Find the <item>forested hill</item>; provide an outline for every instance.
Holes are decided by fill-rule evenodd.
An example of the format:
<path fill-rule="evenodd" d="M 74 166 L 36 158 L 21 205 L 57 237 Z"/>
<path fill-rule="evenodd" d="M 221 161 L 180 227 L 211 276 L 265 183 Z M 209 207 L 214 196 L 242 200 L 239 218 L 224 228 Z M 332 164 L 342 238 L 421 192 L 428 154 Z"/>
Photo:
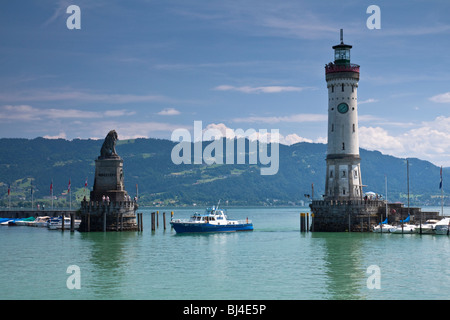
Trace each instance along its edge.
<path fill-rule="evenodd" d="M 312 184 L 314 184 L 314 197 L 320 199 L 324 191 L 326 144 L 300 143 L 291 146 L 279 145 L 279 169 L 276 175 L 261 175 L 259 164 L 249 164 L 248 156 L 245 164 L 201 165 L 195 164 L 174 164 L 171 159 L 171 151 L 177 143 L 168 140 L 152 139 L 136 139 L 131 140 L 118 141 L 116 148 L 117 152 L 124 160 L 125 185 L 128 192 L 134 196 L 137 184 L 141 203 L 148 205 L 158 204 L 167 205 L 204 205 L 216 203 L 220 198 L 223 203 L 230 205 L 278 205 L 307 203 L 308 199 L 303 195 L 312 193 Z M 54 195 L 63 199 L 70 179 L 74 198 L 82 199 L 86 177 L 88 181 L 88 188 L 92 188 L 95 168 L 95 160 L 99 154 L 103 140 L 51 140 L 42 138 L 30 139 L 0 139 L 0 205 L 7 206 L 8 184 L 11 188 L 11 201 L 18 205 L 28 206 L 31 196 L 31 181 L 33 181 L 34 199 L 41 199 L 50 195 L 50 184 L 52 180 Z M 381 154 L 380 152 L 361 149 L 361 166 L 364 191 L 373 191 L 381 194 L 385 194 L 385 175 L 388 180 L 388 200 L 406 202 L 407 187 L 406 160 Z M 410 169 L 410 200 L 412 205 L 440 203 L 440 192 L 439 188 L 440 168 L 426 161 L 415 159 L 409 159 Z M 449 168 L 444 168 L 444 178 L 450 172 Z M 209 142 L 204 142 L 203 147 L 208 146 Z"/>

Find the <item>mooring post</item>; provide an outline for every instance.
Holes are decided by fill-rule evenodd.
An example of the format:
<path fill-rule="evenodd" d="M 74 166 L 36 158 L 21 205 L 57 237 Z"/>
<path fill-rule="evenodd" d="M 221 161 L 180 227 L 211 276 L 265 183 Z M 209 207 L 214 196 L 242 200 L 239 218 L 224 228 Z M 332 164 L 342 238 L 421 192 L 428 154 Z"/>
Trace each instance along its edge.
<path fill-rule="evenodd" d="M 311 213 L 311 231 L 314 232 L 314 213 Z"/>
<path fill-rule="evenodd" d="M 61 224 L 62 222 L 61 230 L 64 231 L 65 223 L 64 224 L 65 220 L 65 217 L 63 213 L 61 216 Z"/>
<path fill-rule="evenodd" d="M 300 213 L 300 231 L 303 232 L 305 231 L 305 215 L 304 213 Z"/>
<path fill-rule="evenodd" d="M 154 231 L 155 231 L 155 212 L 152 212 L 151 215 L 151 230 Z"/>
<path fill-rule="evenodd" d="M 156 214 L 156 227 L 159 228 L 159 211 L 157 211 Z"/>
<path fill-rule="evenodd" d="M 163 212 L 163 227 L 165 231 L 166 229 L 166 219 L 165 212 Z"/>
<path fill-rule="evenodd" d="M 75 213 L 70 213 L 70 231 L 73 232 L 74 232 L 74 226 L 75 220 L 74 222 L 75 218 Z"/>
<path fill-rule="evenodd" d="M 140 224 L 141 222 L 140 228 L 141 233 L 143 230 L 143 213 L 140 213 Z"/>
<path fill-rule="evenodd" d="M 306 232 L 310 231 L 309 230 L 309 212 L 307 212 L 306 215 Z"/>

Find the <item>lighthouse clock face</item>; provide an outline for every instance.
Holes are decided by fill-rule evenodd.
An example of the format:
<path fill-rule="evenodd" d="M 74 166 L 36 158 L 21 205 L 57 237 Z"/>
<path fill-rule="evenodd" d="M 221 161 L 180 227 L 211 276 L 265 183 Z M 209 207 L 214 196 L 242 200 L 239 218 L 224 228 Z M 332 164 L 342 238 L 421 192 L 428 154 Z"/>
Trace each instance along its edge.
<path fill-rule="evenodd" d="M 342 103 L 338 105 L 337 108 L 338 111 L 343 114 L 347 112 L 349 108 L 347 104 L 346 103 Z"/>

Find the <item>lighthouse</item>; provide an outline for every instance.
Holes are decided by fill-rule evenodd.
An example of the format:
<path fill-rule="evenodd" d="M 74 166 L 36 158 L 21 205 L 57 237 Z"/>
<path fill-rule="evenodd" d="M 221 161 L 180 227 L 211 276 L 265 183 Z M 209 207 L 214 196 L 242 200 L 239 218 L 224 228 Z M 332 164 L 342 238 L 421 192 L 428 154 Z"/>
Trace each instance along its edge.
<path fill-rule="evenodd" d="M 334 51 L 334 61 L 325 65 L 325 79 L 327 84 L 328 98 L 328 140 L 326 160 L 326 178 L 323 199 L 313 199 L 310 206 L 313 216 L 312 231 L 342 232 L 349 231 L 369 231 L 379 219 L 379 213 L 383 208 L 384 202 L 377 199 L 373 200 L 368 200 L 363 197 L 359 149 L 358 128 L 357 92 L 360 75 L 360 66 L 352 63 L 350 54 L 352 46 L 344 43 L 343 38 L 343 29 L 340 33 L 340 43 L 332 47 Z"/>
<path fill-rule="evenodd" d="M 358 124 L 357 91 L 360 72 L 359 73 L 360 66 L 351 63 L 350 52 L 352 46 L 343 43 L 343 31 L 341 28 L 340 33 L 340 44 L 333 46 L 334 52 L 334 62 L 328 63 L 325 67 L 325 73 L 328 92 L 328 144 L 326 162 L 327 167 L 326 170 L 325 193 L 324 200 L 354 200 L 361 199 L 362 195 L 362 190 L 358 133 Z"/>

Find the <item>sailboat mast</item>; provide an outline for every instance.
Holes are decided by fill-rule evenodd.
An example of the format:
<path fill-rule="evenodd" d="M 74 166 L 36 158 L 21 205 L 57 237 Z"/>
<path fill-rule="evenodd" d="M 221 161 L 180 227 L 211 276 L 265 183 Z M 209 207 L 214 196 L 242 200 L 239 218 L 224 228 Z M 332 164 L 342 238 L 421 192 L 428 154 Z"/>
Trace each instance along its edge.
<path fill-rule="evenodd" d="M 386 219 L 388 216 L 388 199 L 387 184 L 387 177 L 385 174 L 385 182 L 386 198 Z"/>

